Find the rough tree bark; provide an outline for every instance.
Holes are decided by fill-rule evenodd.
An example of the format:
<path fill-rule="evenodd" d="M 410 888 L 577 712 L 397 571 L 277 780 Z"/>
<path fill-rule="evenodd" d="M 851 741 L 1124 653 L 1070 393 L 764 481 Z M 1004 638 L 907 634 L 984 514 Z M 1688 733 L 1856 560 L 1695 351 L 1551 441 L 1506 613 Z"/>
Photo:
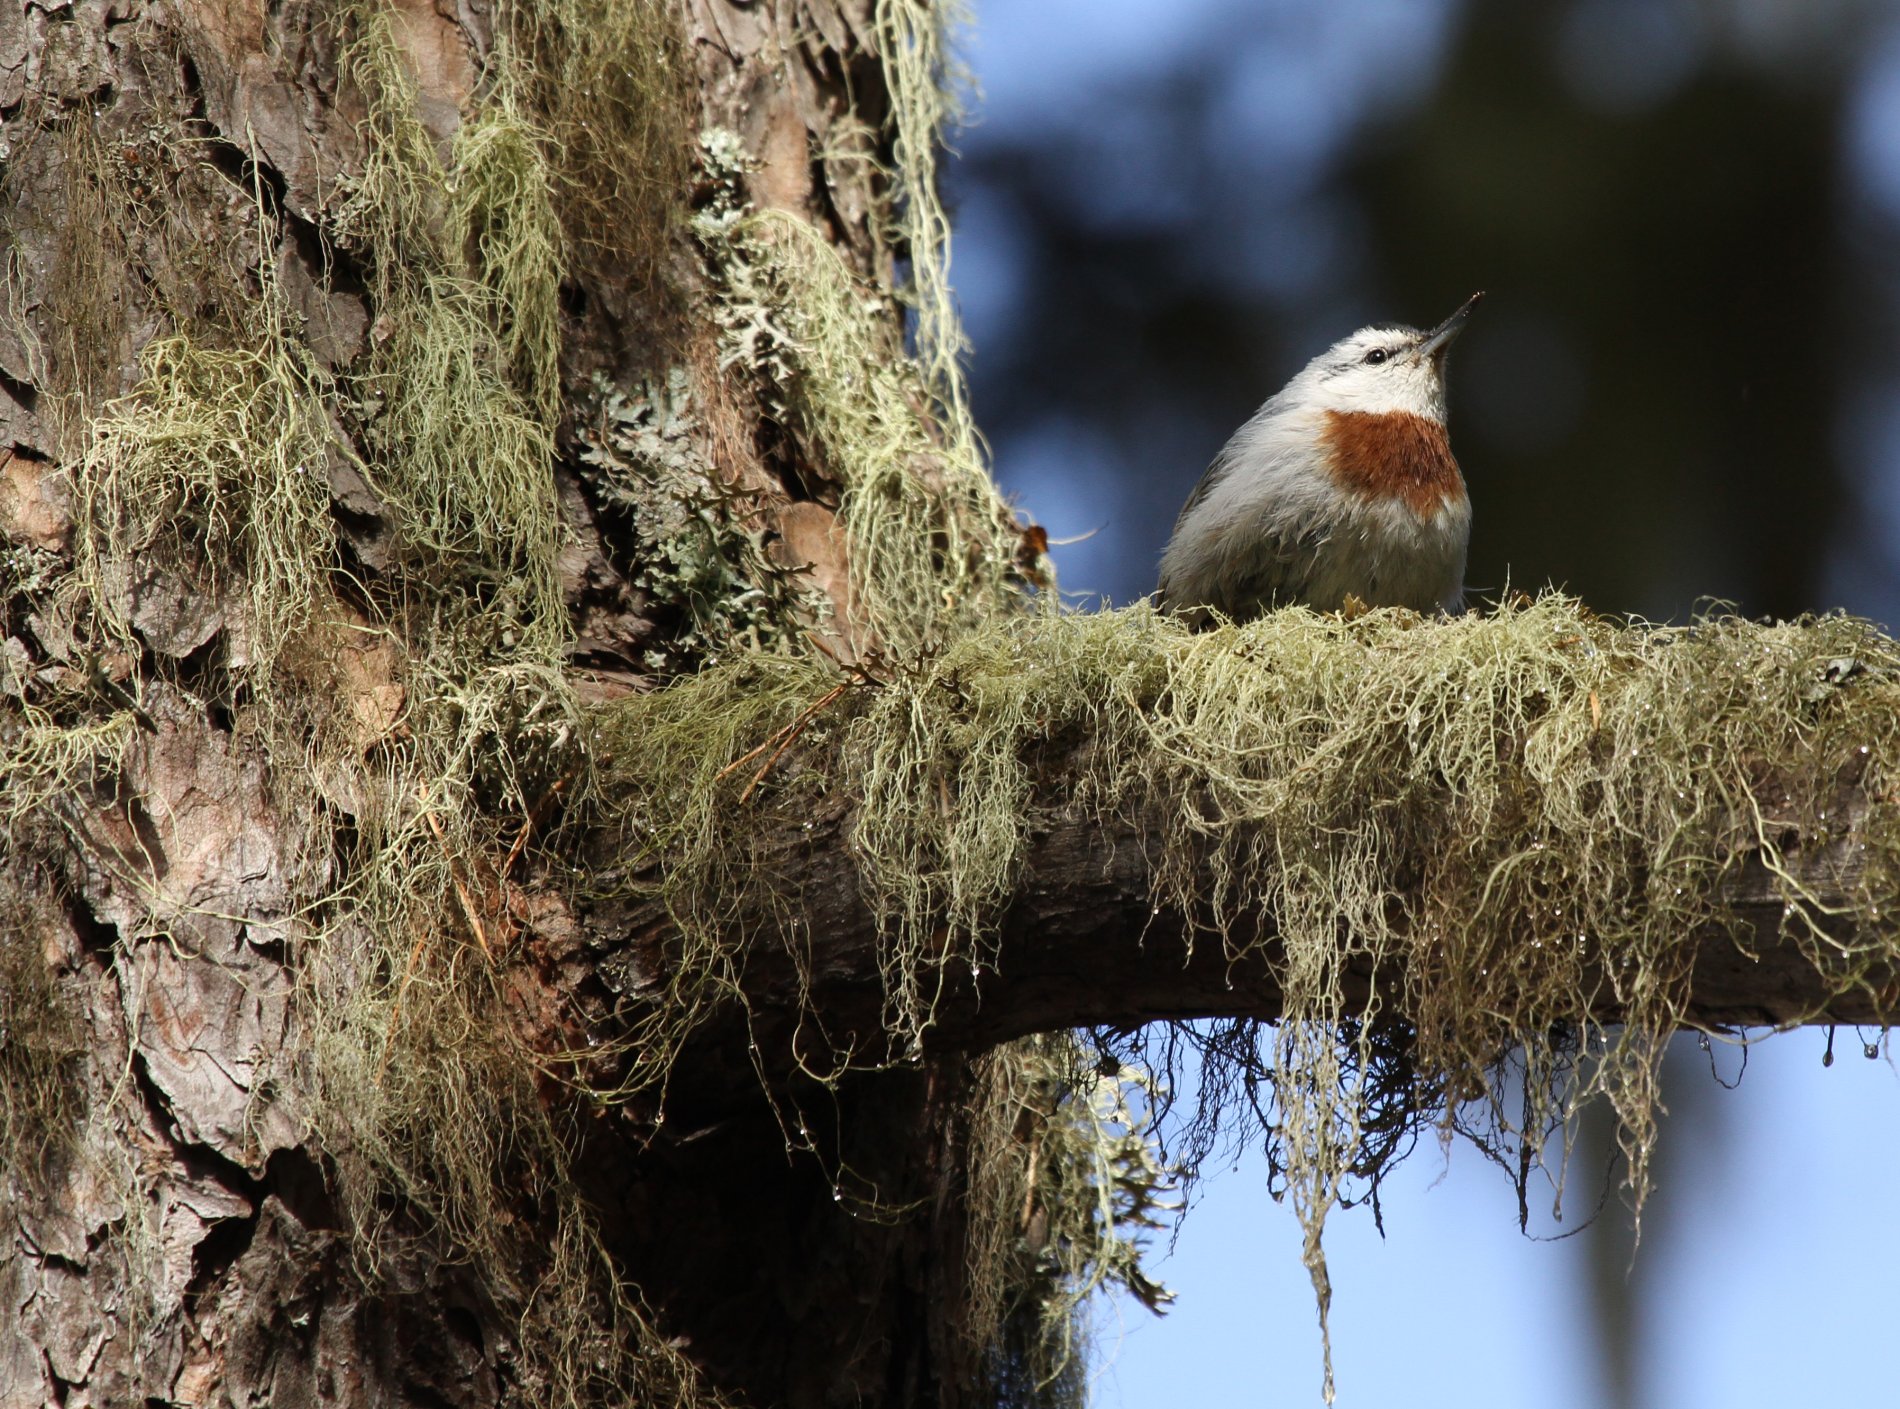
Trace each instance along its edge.
<path fill-rule="evenodd" d="M 0 911 L 0 1160 L 8 1238 L 0 1251 L 0 1403 L 467 1406 L 519 1403 L 548 1392 L 511 1300 L 418 1195 L 346 1199 L 314 1071 L 311 935 L 350 934 L 351 867 L 378 820 L 359 793 L 288 773 L 249 674 L 268 632 L 244 588 L 268 569 L 260 549 L 211 520 L 200 544 L 245 561 L 195 575 L 83 518 L 98 491 L 102 428 L 135 390 L 149 401 L 156 346 L 195 337 L 222 354 L 280 316 L 303 388 L 318 387 L 335 439 L 295 469 L 329 477 L 321 513 L 336 539 L 319 565 L 351 625 L 316 649 L 361 756 L 398 755 L 423 714 L 432 677 L 419 622 L 460 566 L 453 551 L 414 564 L 420 535 L 364 469 L 401 448 L 378 447 L 378 416 L 403 390 L 370 372 L 406 335 L 391 311 L 403 264 L 363 245 L 359 226 L 379 144 L 375 94 L 341 59 L 351 27 L 380 14 L 440 156 L 496 88 L 503 17 L 486 4 L 265 5 L 250 0 L 0 0 L 0 115 L 4 115 L 5 260 L 0 292 L 0 526 L 5 526 L 4 744 L 24 760 L 9 775 Z M 862 1065 L 879 1066 L 884 997 L 877 933 L 847 841 L 846 796 L 763 849 L 803 876 L 804 930 L 817 941 L 802 968 L 768 945 L 697 1029 L 663 1105 L 650 1095 L 591 1116 L 583 1099 L 549 1079 L 533 1089 L 569 1140 L 567 1193 L 586 1201 L 601 1242 L 662 1342 L 692 1367 L 639 1384 L 650 1401 L 855 1406 L 965 1403 L 996 1391 L 964 1338 L 971 1094 L 985 1053 L 1021 1033 L 1167 1017 L 1274 1016 L 1270 970 L 1203 943 L 1187 954 L 1182 917 L 1154 912 L 1148 838 L 1160 832 L 1126 817 L 1119 831 L 1064 812 L 1060 755 L 1040 761 L 1039 823 L 989 972 L 950 988 L 924 1054 L 828 1083 L 760 1080 L 759 1062 L 808 1053 L 809 1014 Z M 894 234 L 890 65 L 897 33 L 881 0 L 614 0 L 564 12 L 569 27 L 515 43 L 571 49 L 599 36 L 572 17 L 657 16 L 670 39 L 645 53 L 684 81 L 677 112 L 651 96 L 652 171 L 675 218 L 638 226 L 640 172 L 567 173 L 559 396 L 567 413 L 548 467 L 559 517 L 560 666 L 594 700 L 660 685 L 705 655 L 680 646 L 688 615 L 655 586 L 650 538 L 576 433 L 600 405 L 596 376 L 624 388 L 685 368 L 698 418 L 680 434 L 715 472 L 718 506 L 765 560 L 798 570 L 831 613 L 810 621 L 839 656 L 864 646 L 833 467 L 799 437 L 772 387 L 721 355 L 705 294 L 718 278 L 681 223 L 720 201 L 722 178 L 753 211 L 778 212 L 840 254 L 859 295 L 881 297 L 882 359 L 903 361 L 903 317 L 891 293 L 908 254 Z M 494 989 L 524 1051 L 599 1047 L 581 1075 L 609 1080 L 639 975 L 666 969 L 681 942 L 656 902 L 570 902 L 565 857 L 521 844 L 551 822 L 532 807 L 485 832 L 485 860 L 458 854 L 447 839 L 434 917 L 402 933 L 396 959 L 356 977 L 396 991 L 391 1026 L 422 1000 L 408 980 L 457 954 L 495 969 Z M 1794 951 L 1771 940 L 1779 892 L 1747 879 L 1733 898 L 1760 930 L 1762 961 L 1697 975 L 1695 1016 L 1712 1023 L 1885 1016 L 1877 985 L 1833 1000 Z M 742 158 L 722 177 L 682 155 L 708 129 L 736 134 Z M 1824 892 L 1858 833 L 1797 857 Z M 530 1286 L 570 1270 L 527 1240 Z M 1847 798 L 1859 828 L 1888 798 Z M 425 797 L 412 834 L 444 836 Z M 844 1197 L 842 1170 L 877 1198 Z M 503 591 L 477 571 L 470 599 Z"/>
<path fill-rule="evenodd" d="M 318 570 L 347 629 L 323 646 L 337 706 L 360 749 L 401 754 L 428 695 L 415 595 L 442 594 L 509 503 L 433 503 L 477 522 L 427 550 L 377 477 L 415 431 L 378 430 L 425 364 L 404 364 L 403 281 L 440 277 L 410 308 L 463 307 L 510 351 L 454 351 L 435 376 L 475 375 L 489 403 L 562 435 L 552 465 L 515 466 L 558 511 L 563 663 L 589 698 L 653 687 L 694 653 L 671 650 L 691 614 L 651 586 L 650 529 L 587 470 L 572 438 L 580 413 L 549 421 L 508 259 L 483 242 L 545 198 L 567 224 L 560 295 L 560 400 L 599 407 L 595 383 L 685 380 L 696 411 L 686 438 L 719 502 L 694 506 L 831 602 L 813 629 L 846 654 L 854 632 L 831 470 L 804 451 L 748 367 L 721 365 L 689 213 L 712 202 L 782 214 L 829 246 L 867 298 L 883 293 L 879 358 L 902 362 L 890 103 L 885 58 L 906 41 L 872 0 L 619 0 L 561 8 L 470 5 L 18 0 L 0 7 L 5 306 L 0 321 L 0 513 L 6 532 L 6 747 L 17 754 L 4 853 L 8 946 L 0 977 L 7 1228 L 0 1268 L 0 1403 L 490 1405 L 550 1392 L 521 1322 L 524 1293 L 501 1297 L 458 1242 L 392 1193 L 371 1226 L 341 1197 L 314 1086 L 311 1024 L 297 997 L 326 901 L 349 890 L 364 800 L 309 780 L 287 791 L 256 711 L 263 600 L 244 591 L 277 570 L 260 527 L 297 489 L 279 481 L 230 528 L 252 473 L 242 458 L 315 400 L 327 409 L 287 470 L 329 478 Z M 601 1120 L 573 1137 L 571 1175 L 654 1337 L 634 1375 L 650 1401 L 955 1403 L 981 1379 L 958 1339 L 957 1183 L 970 1064 L 955 1060 L 828 1093 L 833 1151 L 879 1187 L 938 1206 L 895 1222 L 853 1216 L 818 1159 L 795 1157 L 755 1078 L 710 1129 Z M 593 954 L 552 888 L 527 880 L 503 925 L 520 938 L 503 990 L 531 1047 L 587 1046 Z M 478 112 L 512 119 L 517 103 L 540 125 L 540 158 L 521 204 L 462 213 L 456 145 Z M 135 457 L 178 433 L 192 448 L 148 487 L 163 521 L 127 538 L 138 503 L 98 506 L 103 422 L 126 427 L 155 405 L 211 417 L 130 431 Z M 486 933 L 454 849 L 422 800 L 451 877 L 439 923 L 401 962 L 357 976 L 397 982 L 396 1018 L 422 1003 L 409 979 Z M 693 169 L 692 143 L 704 129 L 737 135 L 721 170 Z M 603 1356 L 566 1358 L 557 1390 L 586 1401 Z M 530 449 L 475 427 L 450 460 Z M 572 1274 L 550 1256 L 517 1272 L 529 1287 Z M 535 624 L 525 617 L 490 634 L 493 661 Z M 466 595 L 479 615 L 497 579 L 476 569 Z M 236 445 L 226 483 L 191 481 Z M 279 701 L 301 718 L 319 702 L 292 693 Z"/>

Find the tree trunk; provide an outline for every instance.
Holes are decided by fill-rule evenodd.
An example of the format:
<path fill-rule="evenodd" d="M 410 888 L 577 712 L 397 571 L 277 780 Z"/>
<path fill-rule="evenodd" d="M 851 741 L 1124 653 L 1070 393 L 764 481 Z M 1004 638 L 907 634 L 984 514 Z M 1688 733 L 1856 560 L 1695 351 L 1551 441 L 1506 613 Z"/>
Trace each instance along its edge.
<path fill-rule="evenodd" d="M 528 1401 L 956 1402 L 984 1378 L 966 1328 L 958 1205 L 976 1060 L 931 1063 L 828 1093 L 826 1157 L 795 1152 L 755 1079 L 716 1129 L 660 1138 L 574 1091 L 555 1053 L 593 1041 L 574 994 L 594 990 L 561 898 L 572 870 L 559 851 L 579 710 L 736 648 L 825 649 L 845 659 L 882 636 L 850 593 L 838 518 L 855 447 L 814 413 L 820 335 L 905 378 L 907 404 L 877 412 L 934 462 L 891 465 L 930 484 L 925 512 L 987 552 L 1008 517 L 944 466 L 962 447 L 930 418 L 941 384 L 907 370 L 897 265 L 933 265 L 934 16 L 910 0 L 582 0 L 532 7 L 87 1 L 0 11 L 7 242 L 0 361 L 5 440 L 7 779 L 0 1069 L 8 1217 L 0 1401 L 489 1405 Z M 925 1215 L 860 1220 L 858 1202 L 923 1195 Z M 854 311 L 849 327 L 825 329 L 821 295 Z M 847 1160 L 857 1186 L 842 1204 L 831 1187 Z"/>
<path fill-rule="evenodd" d="M 1885 1017 L 1895 661 L 1887 644 L 1842 623 L 1658 645 L 1564 605 L 1508 611 L 1490 628 L 1308 619 L 1194 638 L 1139 611 L 1092 626 L 1039 611 L 1043 542 L 995 498 L 961 396 L 932 174 L 944 78 L 939 15 L 926 0 L 554 0 L 535 6 L 76 0 L 0 11 L 5 233 L 0 332 L 5 639 L 0 648 L 0 1165 L 11 1236 L 0 1259 L 0 1402 L 67 1404 L 1022 1404 L 1074 1400 L 1073 1301 L 1106 1279 L 1158 1300 L 1132 1252 L 1162 1178 L 1108 1056 L 1039 1032 L 1210 1015 L 1409 1033 L 1425 1088 L 1456 1104 L 1484 1062 L 1559 1028 Z M 1576 881 L 1507 839 L 1547 825 L 1590 886 L 1594 951 L 1533 972 L 1469 954 L 1575 927 L 1544 915 Z M 1643 681 L 1700 690 L 1667 781 L 1708 801 L 1680 809 L 1618 762 L 1656 736 Z M 1488 741 L 1442 767 L 1416 703 L 1497 660 L 1535 661 L 1458 717 Z M 1289 692 L 1376 657 L 1423 670 L 1352 694 L 1391 717 L 1299 707 Z M 1233 659 L 1283 693 L 1238 730 L 1215 727 Z M 1776 653 L 1768 725 L 1742 727 L 1759 651 Z M 1432 937 L 1469 901 L 1471 941 L 1455 960 Z M 1684 922 L 1673 948 L 1630 909 Z M 1296 841 L 1328 836 L 1324 869 Z"/>

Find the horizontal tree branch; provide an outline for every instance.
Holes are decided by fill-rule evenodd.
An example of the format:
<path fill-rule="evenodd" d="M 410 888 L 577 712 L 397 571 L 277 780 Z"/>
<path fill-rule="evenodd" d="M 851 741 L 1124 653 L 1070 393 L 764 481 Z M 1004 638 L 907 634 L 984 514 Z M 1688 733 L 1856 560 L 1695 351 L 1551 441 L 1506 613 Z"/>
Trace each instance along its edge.
<path fill-rule="evenodd" d="M 1228 943 L 1207 924 L 1157 900 L 1159 848 L 1170 818 L 1133 812 L 1107 817 L 1066 813 L 1058 803 L 1077 760 L 1059 754 L 1042 760 L 1045 807 L 1038 807 L 1013 896 L 997 917 L 992 946 L 973 971 L 967 956 L 945 962 L 925 1043 L 929 1051 L 974 1051 L 1032 1032 L 1081 1027 L 1132 1028 L 1151 1021 L 1210 1018 L 1278 1019 L 1283 1013 L 1271 916 L 1228 926 Z M 1894 965 L 1879 963 L 1847 990 L 1809 955 L 1830 940 L 1844 954 L 1876 941 L 1879 919 L 1856 908 L 1868 827 L 1891 823 L 1892 803 L 1868 795 L 1857 779 L 1840 789 L 1827 835 L 1806 837 L 1790 825 L 1777 839 L 1779 878 L 1754 850 L 1734 854 L 1715 888 L 1710 909 L 1724 918 L 1695 932 L 1684 1022 L 1696 1028 L 1779 1027 L 1806 1023 L 1883 1024 L 1900 1005 Z M 758 870 L 797 879 L 798 899 L 784 928 L 761 926 L 733 942 L 752 1039 L 792 1043 L 812 1062 L 838 1052 L 873 1061 L 887 1057 L 888 992 L 881 959 L 887 939 L 849 839 L 856 813 L 840 791 L 828 804 L 757 841 L 751 854 Z M 660 980 L 679 941 L 673 919 L 656 900 L 592 918 L 603 943 L 630 947 L 635 991 Z M 1362 1002 L 1372 981 L 1397 988 L 1405 975 L 1361 970 L 1347 977 L 1348 1006 Z M 1591 1017 L 1608 1025 L 1623 1021 L 1611 984 L 1585 984 L 1603 994 Z M 1828 937 L 1799 941 L 1807 923 L 1787 905 L 1790 893 L 1801 894 Z M 715 1021 L 708 1038 L 729 1029 Z"/>

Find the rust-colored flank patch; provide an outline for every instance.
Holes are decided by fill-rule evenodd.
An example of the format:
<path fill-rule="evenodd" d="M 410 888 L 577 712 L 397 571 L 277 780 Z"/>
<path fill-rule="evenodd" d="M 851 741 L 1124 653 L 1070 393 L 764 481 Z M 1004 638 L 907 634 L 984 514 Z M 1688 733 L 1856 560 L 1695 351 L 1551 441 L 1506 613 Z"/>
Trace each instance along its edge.
<path fill-rule="evenodd" d="M 1400 496 L 1421 519 L 1465 497 L 1464 484 L 1443 427 L 1431 419 L 1404 412 L 1380 413 L 1327 411 L 1324 437 L 1330 453 L 1331 471 L 1339 485 L 1369 501 Z"/>

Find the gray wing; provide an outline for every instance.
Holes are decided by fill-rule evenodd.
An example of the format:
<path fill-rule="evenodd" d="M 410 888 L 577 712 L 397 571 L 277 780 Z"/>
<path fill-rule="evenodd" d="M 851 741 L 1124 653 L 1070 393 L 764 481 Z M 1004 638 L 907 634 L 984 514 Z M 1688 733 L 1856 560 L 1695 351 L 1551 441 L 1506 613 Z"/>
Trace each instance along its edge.
<path fill-rule="evenodd" d="M 1176 613 L 1198 629 L 1210 623 L 1210 608 L 1236 620 L 1250 619 L 1279 606 L 1309 602 L 1320 553 L 1330 534 L 1320 523 L 1283 523 L 1270 530 L 1245 532 L 1236 526 L 1208 525 L 1206 540 L 1184 550 L 1177 545 L 1191 512 L 1226 472 L 1225 462 L 1218 461 L 1203 478 L 1177 520 L 1174 538 L 1164 559 L 1156 602 L 1165 610 Z"/>
<path fill-rule="evenodd" d="M 1197 482 L 1178 514 L 1174 530 L 1177 534 L 1192 512 L 1214 488 L 1224 480 L 1231 468 L 1231 460 L 1228 452 L 1231 447 L 1231 442 L 1215 458 Z"/>
<path fill-rule="evenodd" d="M 1207 624 L 1209 607 L 1236 619 L 1248 619 L 1278 605 L 1307 601 L 1319 551 L 1329 534 L 1319 523 L 1283 523 L 1268 532 L 1237 537 L 1231 526 L 1204 523 L 1192 540 L 1182 536 L 1196 510 L 1234 470 L 1249 430 L 1282 409 L 1285 392 L 1269 400 L 1221 449 L 1192 490 L 1179 513 L 1162 563 L 1157 602 L 1164 609 L 1177 613 L 1197 627 Z"/>
<path fill-rule="evenodd" d="M 1250 620 L 1275 608 L 1298 603 L 1314 605 L 1311 592 L 1320 550 L 1327 537 L 1325 530 L 1311 526 L 1301 530 L 1257 536 L 1230 556 L 1230 573 L 1206 602 L 1235 620 Z"/>

